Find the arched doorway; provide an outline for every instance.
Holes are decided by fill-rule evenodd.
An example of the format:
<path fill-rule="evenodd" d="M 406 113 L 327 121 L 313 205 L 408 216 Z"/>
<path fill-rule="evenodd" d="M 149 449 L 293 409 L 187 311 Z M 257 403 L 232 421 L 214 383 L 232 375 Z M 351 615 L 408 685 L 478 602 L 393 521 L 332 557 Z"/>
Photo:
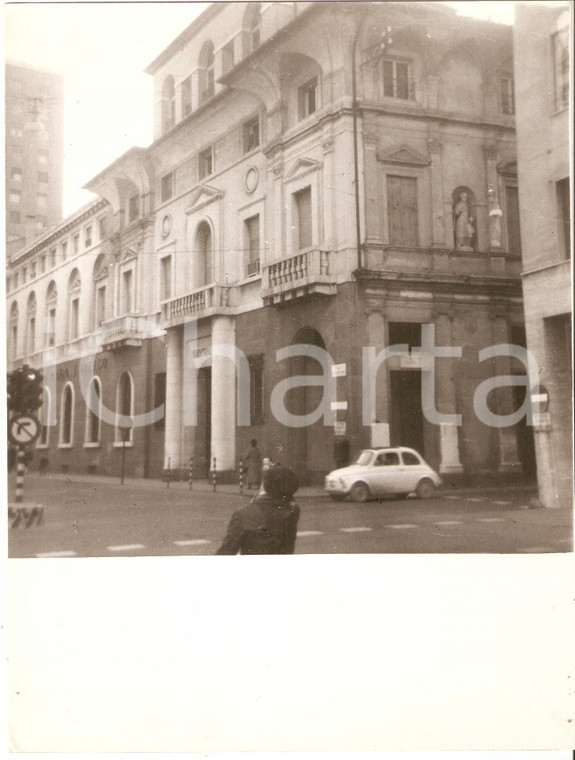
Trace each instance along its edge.
<path fill-rule="evenodd" d="M 321 484 L 325 475 L 332 467 L 332 430 L 323 424 L 323 417 L 315 423 L 301 427 L 288 427 L 287 465 L 291 466 L 297 474 L 301 484 Z M 321 385 L 314 386 L 298 385 L 286 393 L 285 404 L 287 411 L 295 415 L 302 416 L 314 412 L 322 401 L 324 389 Z M 319 361 L 310 356 L 303 354 L 288 359 L 288 376 L 324 375 L 323 368 Z M 313 346 L 326 350 L 325 342 L 319 332 L 310 327 L 305 327 L 296 334 L 290 345 Z"/>

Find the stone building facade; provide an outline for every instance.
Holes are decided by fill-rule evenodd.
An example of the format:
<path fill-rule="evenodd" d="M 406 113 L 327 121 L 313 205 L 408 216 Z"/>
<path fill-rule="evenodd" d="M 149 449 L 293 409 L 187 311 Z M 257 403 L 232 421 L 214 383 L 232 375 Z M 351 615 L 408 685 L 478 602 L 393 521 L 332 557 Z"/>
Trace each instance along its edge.
<path fill-rule="evenodd" d="M 163 468 L 184 471 L 192 457 L 198 476 L 215 468 L 220 478 L 233 478 L 252 437 L 257 439 L 263 455 L 294 467 L 304 482 L 319 483 L 328 471 L 369 444 L 412 444 L 447 478 L 531 474 L 532 434 L 522 422 L 502 428 L 487 424 L 475 413 L 474 396 L 490 377 L 525 373 L 525 367 L 506 352 L 484 360 L 479 353 L 495 344 L 524 342 L 514 116 L 512 40 L 510 28 L 464 18 L 437 4 L 323 3 L 219 3 L 209 7 L 147 69 L 154 79 L 155 137 L 148 149 L 133 148 L 85 185 L 105 202 L 110 220 L 109 260 L 115 268 L 118 293 L 131 266 L 138 300 L 129 312 L 141 322 L 142 347 L 136 350 L 120 335 L 112 350 L 115 364 L 140 360 L 145 342 L 162 342 L 165 359 L 147 367 L 148 378 L 165 373 L 165 429 L 161 431 Z M 430 330 L 437 344 L 457 354 L 435 361 L 434 417 L 422 392 L 431 373 L 420 348 Z M 491 412 L 505 416 L 521 405 L 525 385 L 500 386 L 488 397 Z M 133 385 L 142 410 L 151 411 L 160 395 L 151 380 Z M 139 473 L 154 474 L 158 465 L 145 469 L 140 448 L 132 459 Z M 381 351 L 399 343 L 405 350 L 384 360 Z M 156 324 L 166 333 L 160 340 L 154 332 Z M 133 428 L 136 443 L 145 426 Z"/>
<path fill-rule="evenodd" d="M 570 5 L 566 3 L 552 7 L 536 4 L 517 4 L 514 36 L 516 58 L 518 167 L 521 193 L 523 273 L 527 344 L 538 365 L 539 377 L 534 379 L 532 390 L 537 402 L 534 427 L 540 500 L 547 507 L 571 507 L 573 502 L 572 355 L 572 314 L 570 156 L 569 105 L 571 33 L 572 22 Z"/>

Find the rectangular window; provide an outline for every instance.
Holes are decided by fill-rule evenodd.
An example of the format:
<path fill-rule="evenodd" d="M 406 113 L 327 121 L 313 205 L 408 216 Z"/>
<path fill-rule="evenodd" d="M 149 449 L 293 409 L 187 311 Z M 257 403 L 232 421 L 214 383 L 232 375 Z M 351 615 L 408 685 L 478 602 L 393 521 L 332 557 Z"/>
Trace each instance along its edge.
<path fill-rule="evenodd" d="M 102 285 L 97 288 L 96 294 L 95 313 L 95 326 L 98 327 L 105 321 L 106 317 L 106 285 Z"/>
<path fill-rule="evenodd" d="M 558 218 L 560 229 L 560 250 L 564 259 L 571 259 L 571 226 L 570 217 L 571 211 L 569 178 L 567 177 L 557 182 L 556 187 Z"/>
<path fill-rule="evenodd" d="M 170 299 L 172 295 L 172 256 L 165 256 L 160 261 L 160 300 L 162 301 Z"/>
<path fill-rule="evenodd" d="M 74 340 L 78 338 L 79 330 L 79 298 L 75 298 L 71 300 L 70 319 L 70 340 Z"/>
<path fill-rule="evenodd" d="M 138 195 L 134 195 L 129 198 L 129 202 L 128 204 L 129 208 L 128 213 L 128 219 L 130 223 L 138 219 L 140 212 L 140 200 Z"/>
<path fill-rule="evenodd" d="M 248 359 L 250 374 L 250 425 L 262 424 L 264 420 L 264 357 L 261 355 L 249 357 Z"/>
<path fill-rule="evenodd" d="M 26 284 L 27 280 L 27 267 L 23 267 L 22 272 L 22 284 Z"/>
<path fill-rule="evenodd" d="M 22 170 L 21 168 L 13 167 L 11 170 L 11 174 L 12 180 L 17 181 L 21 181 L 22 179 Z"/>
<path fill-rule="evenodd" d="M 56 263 L 56 249 L 54 248 L 50 250 L 49 257 L 49 263 L 50 269 L 54 267 Z"/>
<path fill-rule="evenodd" d="M 14 275 L 13 279 L 14 283 L 14 286 L 15 290 L 18 286 L 19 282 L 19 274 L 17 271 Z"/>
<path fill-rule="evenodd" d="M 566 27 L 553 35 L 552 41 L 553 47 L 554 71 L 555 99 L 555 109 L 559 110 L 568 106 L 569 100 L 569 29 Z"/>
<path fill-rule="evenodd" d="M 419 247 L 418 220 L 417 178 L 387 175 L 387 196 L 389 235 L 389 245 L 408 247 Z"/>
<path fill-rule="evenodd" d="M 198 161 L 198 170 L 199 178 L 202 179 L 212 174 L 214 169 L 213 164 L 213 147 L 211 146 L 199 154 Z"/>
<path fill-rule="evenodd" d="M 182 117 L 185 117 L 191 113 L 192 109 L 192 84 L 191 77 L 189 76 L 185 79 L 184 79 L 181 85 L 181 97 L 182 113 Z"/>
<path fill-rule="evenodd" d="M 165 202 L 169 200 L 173 197 L 174 181 L 174 176 L 173 171 L 161 178 L 161 201 Z"/>
<path fill-rule="evenodd" d="M 73 236 L 73 251 L 74 255 L 78 254 L 79 252 L 80 241 L 80 237 L 78 233 Z"/>
<path fill-rule="evenodd" d="M 501 103 L 501 112 L 504 114 L 511 115 L 515 113 L 514 94 L 514 80 L 510 77 L 502 77 L 500 81 Z"/>
<path fill-rule="evenodd" d="M 132 298 L 133 276 L 133 270 L 124 271 L 122 275 L 122 304 L 123 314 L 129 314 L 132 310 Z"/>
<path fill-rule="evenodd" d="M 36 277 L 36 263 L 35 261 L 30 263 L 30 278 L 33 279 Z"/>
<path fill-rule="evenodd" d="M 37 177 L 39 183 L 47 184 L 49 180 L 49 176 L 48 173 L 44 172 L 38 172 Z"/>
<path fill-rule="evenodd" d="M 508 250 L 510 253 L 521 254 L 520 222 L 519 215 L 519 202 L 518 187 L 506 186 L 506 193 L 507 226 L 508 244 Z"/>
<path fill-rule="evenodd" d="M 92 227 L 91 225 L 85 228 L 85 248 L 91 247 L 92 243 Z"/>
<path fill-rule="evenodd" d="M 244 224 L 245 236 L 246 264 L 247 276 L 254 276 L 260 273 L 260 215 L 255 215 L 245 220 Z"/>
<path fill-rule="evenodd" d="M 35 317 L 30 317 L 28 325 L 28 341 L 27 354 L 33 354 L 35 350 L 35 339 L 36 321 Z"/>
<path fill-rule="evenodd" d="M 65 261 L 67 258 L 68 249 L 67 248 L 67 241 L 63 241 L 61 244 L 61 249 L 62 261 Z"/>
<path fill-rule="evenodd" d="M 302 250 L 311 247 L 312 243 L 312 216 L 311 193 L 311 186 L 299 191 L 294 194 L 294 203 L 296 239 L 296 246 L 297 250 Z"/>
<path fill-rule="evenodd" d="M 318 89 L 318 81 L 317 77 L 315 77 L 300 87 L 298 91 L 298 101 L 299 118 L 302 119 L 316 112 L 318 105 L 317 99 Z"/>
<path fill-rule="evenodd" d="M 45 254 L 41 256 L 40 263 L 40 269 L 42 274 L 46 272 L 47 258 L 46 254 Z"/>
<path fill-rule="evenodd" d="M 11 190 L 9 194 L 9 201 L 13 203 L 19 204 L 21 201 L 21 192 L 18 190 Z"/>
<path fill-rule="evenodd" d="M 99 241 L 101 241 L 105 240 L 106 236 L 106 219 L 103 217 L 98 220 L 98 233 Z"/>
<path fill-rule="evenodd" d="M 259 117 L 255 117 L 243 125 L 243 152 L 246 153 L 256 148 L 260 145 L 260 126 Z"/>
<path fill-rule="evenodd" d="M 404 62 L 391 59 L 383 60 L 383 74 L 384 96 L 405 100 L 412 99 L 410 71 L 410 66 L 408 62 Z"/>
<path fill-rule="evenodd" d="M 154 380 L 154 409 L 158 409 L 159 407 L 164 406 L 164 413 L 154 424 L 155 429 L 163 430 L 165 427 L 165 413 L 166 391 L 166 372 L 156 373 Z"/>
<path fill-rule="evenodd" d="M 56 312 L 56 308 L 50 308 L 48 313 L 48 317 L 46 329 L 46 344 L 50 347 L 55 345 L 55 334 Z"/>
<path fill-rule="evenodd" d="M 388 322 L 388 346 L 407 344 L 410 351 L 414 348 L 420 348 L 422 344 L 421 339 L 422 334 L 421 327 L 421 323 L 413 322 Z"/>
<path fill-rule="evenodd" d="M 223 74 L 225 74 L 233 68 L 234 64 L 234 41 L 232 40 L 223 47 L 222 52 L 222 64 Z"/>

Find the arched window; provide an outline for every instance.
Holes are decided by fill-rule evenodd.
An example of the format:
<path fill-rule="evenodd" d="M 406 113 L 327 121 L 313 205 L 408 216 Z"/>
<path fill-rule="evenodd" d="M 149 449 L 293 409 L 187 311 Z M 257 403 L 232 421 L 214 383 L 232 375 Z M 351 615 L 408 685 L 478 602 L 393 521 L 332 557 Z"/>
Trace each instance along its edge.
<path fill-rule="evenodd" d="M 214 64 L 214 46 L 212 41 L 208 40 L 204 44 L 201 50 L 199 60 L 200 96 L 200 102 L 203 103 L 214 95 L 215 89 Z"/>
<path fill-rule="evenodd" d="M 78 269 L 74 269 L 71 274 L 68 283 L 68 340 L 74 340 L 79 337 L 80 317 L 80 313 L 79 309 L 80 303 L 81 283 L 80 274 Z"/>
<path fill-rule="evenodd" d="M 35 293 L 31 292 L 28 298 L 27 304 L 26 323 L 26 353 L 29 355 L 35 353 L 36 341 L 36 321 L 37 305 Z"/>
<path fill-rule="evenodd" d="M 73 442 L 74 403 L 74 391 L 72 383 L 67 383 L 63 390 L 61 408 L 60 433 L 60 445 L 65 446 L 71 446 Z"/>
<path fill-rule="evenodd" d="M 107 310 L 108 267 L 105 256 L 102 253 L 96 260 L 93 272 L 93 303 L 94 329 L 97 329 L 106 320 Z"/>
<path fill-rule="evenodd" d="M 213 281 L 213 259 L 212 236 L 210 225 L 204 221 L 199 225 L 196 237 L 197 261 L 197 286 L 202 287 L 209 284 Z"/>
<path fill-rule="evenodd" d="M 245 36 L 244 37 L 245 42 L 244 47 L 244 55 L 248 55 L 256 49 L 260 45 L 261 39 L 261 3 L 257 2 L 255 3 L 249 2 L 244 15 L 244 24 L 243 24 Z"/>
<path fill-rule="evenodd" d="M 48 446 L 49 442 L 49 436 L 51 411 L 51 406 L 52 400 L 50 391 L 48 387 L 44 386 L 43 389 L 43 401 L 40 413 L 40 417 L 42 424 L 41 432 L 39 440 L 39 445 L 44 446 Z"/>
<path fill-rule="evenodd" d="M 55 282 L 53 280 L 48 287 L 46 296 L 45 315 L 44 346 L 50 347 L 55 345 L 56 311 L 57 307 L 57 290 Z"/>
<path fill-rule="evenodd" d="M 98 377 L 93 377 L 88 388 L 88 395 L 86 401 L 86 409 L 85 442 L 89 444 L 99 444 L 101 432 L 101 395 L 101 383 Z"/>
<path fill-rule="evenodd" d="M 173 76 L 169 75 L 165 80 L 162 90 L 162 127 L 164 133 L 175 125 L 175 120 L 176 116 L 175 111 L 175 84 Z"/>
<path fill-rule="evenodd" d="M 117 442 L 123 441 L 122 434 L 122 427 L 120 424 L 120 418 L 130 417 L 134 417 L 134 403 L 133 380 L 129 372 L 123 372 L 119 379 L 117 388 L 116 405 L 116 412 L 117 418 L 115 438 Z M 133 438 L 133 429 L 129 429 L 129 434 L 127 438 L 127 442 L 132 442 Z"/>
<path fill-rule="evenodd" d="M 15 359 L 18 355 L 18 331 L 19 311 L 17 302 L 13 302 L 10 312 L 10 355 L 11 359 Z"/>

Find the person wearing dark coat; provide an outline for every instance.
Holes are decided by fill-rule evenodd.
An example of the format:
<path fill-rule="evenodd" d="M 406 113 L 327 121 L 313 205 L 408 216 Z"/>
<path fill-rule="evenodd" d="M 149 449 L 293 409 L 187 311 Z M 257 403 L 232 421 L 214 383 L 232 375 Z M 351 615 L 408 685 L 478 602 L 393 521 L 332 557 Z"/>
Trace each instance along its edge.
<path fill-rule="evenodd" d="M 250 503 L 239 508 L 233 514 L 223 541 L 216 554 L 221 555 L 234 555 L 239 553 L 243 555 L 270 554 L 294 554 L 300 508 L 292 498 L 299 485 L 297 477 L 289 467 L 271 467 L 264 475 L 263 484 L 264 492 L 257 494 Z"/>

